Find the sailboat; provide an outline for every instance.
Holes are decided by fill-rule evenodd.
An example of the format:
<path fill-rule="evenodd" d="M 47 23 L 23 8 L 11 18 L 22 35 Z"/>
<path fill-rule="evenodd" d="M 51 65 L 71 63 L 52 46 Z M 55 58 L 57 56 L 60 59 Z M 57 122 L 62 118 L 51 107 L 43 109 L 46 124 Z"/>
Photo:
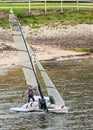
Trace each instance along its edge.
<path fill-rule="evenodd" d="M 22 29 L 21 25 L 18 19 L 12 10 L 10 10 L 9 15 L 10 26 L 12 34 L 12 36 L 16 45 L 16 48 L 18 56 L 19 57 L 21 66 L 26 80 L 26 84 L 30 86 L 33 86 L 36 90 L 38 94 L 39 95 L 35 96 L 34 95 L 35 101 L 31 101 L 19 107 L 17 107 L 11 108 L 12 111 L 23 112 L 41 112 L 43 111 L 57 113 L 68 113 L 68 107 L 65 106 L 65 103 L 63 99 L 59 93 L 55 86 L 49 77 L 42 65 L 39 61 L 35 54 L 34 53 L 32 49 L 29 45 L 26 40 L 23 32 Z M 39 82 L 37 73 L 36 68 L 36 64 L 38 68 L 44 81 L 48 95 L 49 96 L 44 96 L 42 90 L 41 86 Z"/>

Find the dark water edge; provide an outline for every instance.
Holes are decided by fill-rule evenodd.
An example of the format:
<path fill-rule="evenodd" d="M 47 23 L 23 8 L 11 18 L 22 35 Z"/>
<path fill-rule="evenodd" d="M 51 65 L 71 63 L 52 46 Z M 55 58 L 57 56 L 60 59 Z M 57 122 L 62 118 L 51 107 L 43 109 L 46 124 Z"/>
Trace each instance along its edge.
<path fill-rule="evenodd" d="M 47 72 L 53 81 L 64 100 L 69 109 L 69 113 L 67 114 L 50 114 L 41 113 L 43 114 L 37 113 L 10 113 L 9 108 L 13 107 L 20 104 L 20 102 L 23 90 L 26 88 L 25 85 L 24 77 L 21 69 L 19 68 L 14 69 L 13 71 L 9 71 L 6 76 L 4 76 L 0 77 L 0 130 L 43 130 L 41 129 L 48 130 L 92 130 L 93 128 L 93 58 L 90 58 L 86 59 L 69 60 L 65 61 L 58 61 L 43 63 L 44 67 L 45 67 Z M 45 87 L 44 86 L 43 91 L 45 91 Z"/>

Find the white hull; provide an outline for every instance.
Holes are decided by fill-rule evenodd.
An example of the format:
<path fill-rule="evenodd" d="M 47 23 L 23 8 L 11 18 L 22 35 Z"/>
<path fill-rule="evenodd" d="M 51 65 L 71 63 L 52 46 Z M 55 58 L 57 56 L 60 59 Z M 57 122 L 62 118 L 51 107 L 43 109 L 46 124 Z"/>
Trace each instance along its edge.
<path fill-rule="evenodd" d="M 21 107 L 14 107 L 16 108 L 11 108 L 10 111 L 15 112 L 43 112 L 45 111 L 41 109 L 33 110 L 35 109 L 31 110 L 33 109 L 29 110 L 24 108 L 24 109 Z M 60 113 L 58 114 L 64 113 L 68 113 L 68 109 L 69 108 L 65 107 L 62 109 L 51 109 L 53 108 L 50 109 L 49 107 L 48 112 L 51 113 Z"/>
<path fill-rule="evenodd" d="M 10 109 L 10 111 L 19 112 L 44 112 L 44 110 L 43 109 L 39 109 L 38 102 L 38 96 L 35 96 L 35 102 L 33 102 L 27 103 L 20 107 L 15 107 Z M 49 102 L 49 97 L 45 97 L 46 101 L 46 104 L 49 112 L 52 113 L 68 113 L 68 108 L 66 106 L 62 107 L 61 105 L 51 104 Z"/>
<path fill-rule="evenodd" d="M 50 113 L 60 113 L 58 114 L 64 113 L 68 113 L 68 107 L 65 106 L 64 108 L 60 109 L 48 109 Z"/>

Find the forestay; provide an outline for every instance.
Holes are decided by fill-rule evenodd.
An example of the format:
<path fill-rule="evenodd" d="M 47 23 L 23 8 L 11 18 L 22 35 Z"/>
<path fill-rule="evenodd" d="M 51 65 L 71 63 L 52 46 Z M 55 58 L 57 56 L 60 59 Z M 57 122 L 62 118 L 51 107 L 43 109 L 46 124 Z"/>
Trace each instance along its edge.
<path fill-rule="evenodd" d="M 10 11 L 9 19 L 11 24 L 11 29 L 14 41 L 16 45 L 16 47 L 18 54 L 19 57 L 21 62 L 20 63 L 24 73 L 26 80 L 27 85 L 31 85 L 31 86 L 35 87 L 39 86 L 37 84 L 36 78 L 34 74 L 33 68 L 33 66 L 35 71 L 35 69 L 34 64 L 32 58 L 32 56 L 30 54 L 30 49 L 28 45 L 27 44 L 22 31 L 20 24 L 17 18 L 14 14 L 15 13 L 11 13 Z M 35 72 L 36 74 L 36 71 Z"/>

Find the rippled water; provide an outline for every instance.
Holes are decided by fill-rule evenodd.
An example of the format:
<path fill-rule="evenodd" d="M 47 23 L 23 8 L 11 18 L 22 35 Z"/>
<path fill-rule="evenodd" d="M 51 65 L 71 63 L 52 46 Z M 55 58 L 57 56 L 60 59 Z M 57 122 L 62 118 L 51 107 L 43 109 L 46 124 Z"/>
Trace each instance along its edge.
<path fill-rule="evenodd" d="M 44 64 L 44 67 L 46 67 L 46 69 L 51 78 L 54 82 L 55 83 L 58 90 L 64 99 L 66 104 L 67 105 L 69 109 L 69 113 L 67 114 L 49 114 L 41 113 L 43 114 L 37 113 L 11 113 L 8 109 L 15 105 L 19 104 L 18 99 L 20 96 L 22 92 L 19 88 L 22 84 L 21 81 L 19 86 L 18 87 L 17 80 L 18 82 L 22 80 L 23 80 L 21 76 L 17 75 L 15 76 L 14 74 L 14 79 L 10 74 L 10 78 L 8 74 L 8 76 L 6 82 L 8 79 L 8 84 L 11 83 L 12 85 L 3 85 L 4 81 L 1 80 L 2 85 L 0 87 L 0 130 L 43 130 L 41 129 L 48 130 L 93 130 L 93 58 L 89 58 L 87 59 L 83 59 L 73 60 L 63 61 L 51 62 Z"/>

